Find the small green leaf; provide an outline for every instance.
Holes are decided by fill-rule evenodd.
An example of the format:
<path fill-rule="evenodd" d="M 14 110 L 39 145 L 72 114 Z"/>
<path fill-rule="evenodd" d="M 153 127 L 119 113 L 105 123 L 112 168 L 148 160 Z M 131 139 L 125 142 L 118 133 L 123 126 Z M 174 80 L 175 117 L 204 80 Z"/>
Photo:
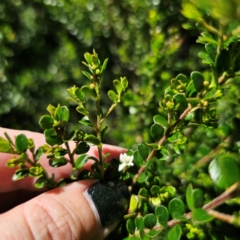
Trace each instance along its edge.
<path fill-rule="evenodd" d="M 139 165 L 139 167 L 144 165 L 144 161 L 142 157 L 140 155 L 138 151 L 135 151 L 134 154 L 134 162 L 138 167 Z"/>
<path fill-rule="evenodd" d="M 83 141 L 84 142 L 80 142 L 76 148 L 75 153 L 78 154 L 82 154 L 88 152 L 88 151 L 90 148 L 90 147 L 87 143 Z"/>
<path fill-rule="evenodd" d="M 101 68 L 101 72 L 99 73 L 103 74 L 106 68 L 108 61 L 108 59 L 105 59 Z"/>
<path fill-rule="evenodd" d="M 138 144 L 138 151 L 140 156 L 145 160 L 147 159 L 148 155 L 148 147 L 144 144 Z"/>
<path fill-rule="evenodd" d="M 204 88 L 203 81 L 204 83 L 204 78 L 202 74 L 199 72 L 195 71 L 191 73 L 191 78 L 193 81 L 194 86 L 197 91 L 197 92 L 201 92 Z"/>
<path fill-rule="evenodd" d="M 137 181 L 140 183 L 144 183 L 143 182 L 147 181 L 148 177 L 148 175 L 144 172 L 142 172 L 139 176 Z"/>
<path fill-rule="evenodd" d="M 36 188 L 42 188 L 46 185 L 45 184 L 47 181 L 45 176 L 38 178 L 34 185 Z"/>
<path fill-rule="evenodd" d="M 238 162 L 230 156 L 228 155 L 222 155 L 220 156 L 219 156 L 213 160 L 212 161 L 209 166 L 209 170 L 210 176 L 214 183 L 220 188 L 225 189 L 229 187 L 234 183 L 240 180 L 240 168 Z"/>
<path fill-rule="evenodd" d="M 176 109 L 182 112 L 183 111 L 187 108 L 188 104 L 188 102 L 187 102 L 185 94 L 179 93 L 173 96 L 174 106 Z"/>
<path fill-rule="evenodd" d="M 172 217 L 175 212 L 178 215 L 183 215 L 185 211 L 185 207 L 183 202 L 182 200 L 178 198 L 175 198 L 171 200 L 168 205 L 169 212 L 171 215 Z"/>
<path fill-rule="evenodd" d="M 160 187 L 156 185 L 152 185 L 150 191 L 153 196 L 155 196 L 160 193 L 161 193 Z"/>
<path fill-rule="evenodd" d="M 92 81 L 92 76 L 89 72 L 85 71 L 82 71 L 82 72 L 88 79 Z"/>
<path fill-rule="evenodd" d="M 2 137 L 0 135 L 0 152 L 9 153 L 13 152 L 12 151 L 12 148 L 10 142 Z"/>
<path fill-rule="evenodd" d="M 89 158 L 89 156 L 85 154 L 80 155 L 76 160 L 75 163 L 76 169 L 80 169 L 85 165 Z"/>
<path fill-rule="evenodd" d="M 129 208 L 128 212 L 131 213 L 131 212 L 135 212 L 137 210 L 139 203 L 139 199 L 137 195 L 132 194 L 130 199 Z"/>
<path fill-rule="evenodd" d="M 91 54 L 87 52 L 87 53 L 84 54 L 84 57 L 88 64 L 91 65 L 92 63 L 92 59 L 91 61 L 92 57 L 91 59 Z"/>
<path fill-rule="evenodd" d="M 118 94 L 120 95 L 122 91 L 122 85 L 120 81 L 116 79 L 117 80 L 113 80 L 113 84 Z"/>
<path fill-rule="evenodd" d="M 50 114 L 52 117 L 54 115 L 56 108 L 57 107 L 52 106 L 54 105 L 49 104 L 46 109 L 47 109 L 47 110 Z"/>
<path fill-rule="evenodd" d="M 55 117 L 57 121 L 68 122 L 69 118 L 69 110 L 66 106 L 62 106 L 58 105 L 54 114 L 54 118 Z"/>
<path fill-rule="evenodd" d="M 77 97 L 80 102 L 85 103 L 86 101 L 85 95 L 83 91 L 81 89 L 77 88 L 75 92 L 76 97 Z"/>
<path fill-rule="evenodd" d="M 150 129 L 150 132 L 152 136 L 155 141 L 159 141 L 163 135 L 164 134 L 164 130 L 163 127 L 157 124 L 153 124 Z"/>
<path fill-rule="evenodd" d="M 101 143 L 101 142 L 96 136 L 89 134 L 91 135 L 86 135 L 84 138 L 84 140 L 95 145 L 100 145 Z"/>
<path fill-rule="evenodd" d="M 126 226 L 128 233 L 133 234 L 135 231 L 135 226 L 134 219 L 131 218 L 127 220 L 126 225 Z"/>
<path fill-rule="evenodd" d="M 167 120 L 161 116 L 159 115 L 155 115 L 153 118 L 154 123 L 159 125 L 166 129 L 166 127 L 167 129 L 169 125 Z"/>
<path fill-rule="evenodd" d="M 210 56 L 213 61 L 215 61 L 216 56 L 217 52 L 217 45 L 212 43 L 207 43 L 205 46 L 205 48 L 209 56 Z"/>
<path fill-rule="evenodd" d="M 49 160 L 49 165 L 56 168 L 59 167 L 66 165 L 68 162 L 65 158 L 61 157 L 63 158 L 53 158 Z"/>
<path fill-rule="evenodd" d="M 95 98 L 96 96 L 96 92 L 95 88 L 91 88 L 88 86 L 84 85 L 81 89 L 83 93 L 87 96 L 90 96 Z"/>
<path fill-rule="evenodd" d="M 15 145 L 18 152 L 18 153 L 22 153 L 26 152 L 26 151 L 28 148 L 28 140 L 26 136 L 23 134 L 21 134 L 17 136 L 15 141 Z"/>
<path fill-rule="evenodd" d="M 48 129 L 53 127 L 54 119 L 52 116 L 48 115 L 44 115 L 40 118 L 39 123 L 40 127 L 43 129 Z"/>
<path fill-rule="evenodd" d="M 196 208 L 198 209 L 193 210 L 193 221 L 196 221 L 200 223 L 206 223 L 211 221 L 215 218 L 213 217 L 208 214 L 207 213 L 204 209 L 200 208 Z"/>
<path fill-rule="evenodd" d="M 82 106 L 78 106 L 76 109 L 78 112 L 86 116 L 87 115 L 90 113 Z"/>
<path fill-rule="evenodd" d="M 155 210 L 155 216 L 157 217 L 158 221 L 161 225 L 166 226 L 169 219 L 169 213 L 166 207 L 162 205 L 160 205 L 156 207 Z"/>
<path fill-rule="evenodd" d="M 180 137 L 181 133 L 179 132 L 175 132 L 172 136 L 168 138 L 168 141 L 172 143 L 177 142 L 177 141 Z"/>
<path fill-rule="evenodd" d="M 84 125 L 87 126 L 93 127 L 92 123 L 90 122 L 88 117 L 86 116 L 84 116 L 79 122 Z"/>
<path fill-rule="evenodd" d="M 118 97 L 114 91 L 113 90 L 109 90 L 108 92 L 108 96 L 111 101 L 116 104 L 119 102 Z"/>
<path fill-rule="evenodd" d="M 128 86 L 128 81 L 126 77 L 121 77 L 120 79 L 124 92 Z"/>
<path fill-rule="evenodd" d="M 183 83 L 188 83 L 189 80 L 188 79 L 185 75 L 181 74 L 179 74 L 176 78 L 177 83 L 179 81 L 181 81 Z"/>
<path fill-rule="evenodd" d="M 161 156 L 160 160 L 165 160 L 169 159 L 170 155 L 169 157 L 169 153 L 168 150 L 164 149 L 161 150 L 162 158 Z"/>
<path fill-rule="evenodd" d="M 29 169 L 27 168 L 23 168 L 16 170 L 12 178 L 13 181 L 19 180 L 29 176 Z"/>
<path fill-rule="evenodd" d="M 138 195 L 143 197 L 148 198 L 148 190 L 145 188 L 141 188 L 138 193 Z"/>
<path fill-rule="evenodd" d="M 35 157 L 35 161 L 38 161 L 41 157 L 44 152 L 43 148 L 39 147 L 36 152 Z"/>
<path fill-rule="evenodd" d="M 142 230 L 144 227 L 143 221 L 143 217 L 139 216 L 138 215 L 135 219 L 135 223 L 134 221 L 135 225 L 135 226 L 138 230 Z"/>
<path fill-rule="evenodd" d="M 46 129 L 44 132 L 45 138 L 47 143 L 52 146 L 56 144 L 61 145 L 63 142 L 62 138 L 56 134 L 53 128 L 49 129 Z"/>
<path fill-rule="evenodd" d="M 144 216 L 143 220 L 143 223 L 145 227 L 145 228 L 149 228 L 149 229 L 153 228 L 156 224 L 157 223 L 156 216 L 154 214 L 150 213 L 151 214 L 146 214 L 148 215 Z"/>
<path fill-rule="evenodd" d="M 177 225 L 174 226 L 174 227 L 170 229 L 167 235 L 168 239 L 169 240 L 180 240 L 182 235 L 182 230 L 179 224 Z"/>
<path fill-rule="evenodd" d="M 29 170 L 29 176 L 34 177 L 39 177 L 43 175 L 44 171 L 43 167 L 41 166 L 37 166 L 33 167 L 30 167 Z"/>

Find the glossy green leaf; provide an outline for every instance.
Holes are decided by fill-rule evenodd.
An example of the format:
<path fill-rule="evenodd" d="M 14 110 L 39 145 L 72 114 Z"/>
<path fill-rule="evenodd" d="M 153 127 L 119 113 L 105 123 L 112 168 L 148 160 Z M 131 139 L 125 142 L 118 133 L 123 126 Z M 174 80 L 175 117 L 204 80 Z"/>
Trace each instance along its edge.
<path fill-rule="evenodd" d="M 142 172 L 139 176 L 137 181 L 140 183 L 144 183 L 143 182 L 147 181 L 148 177 L 148 175 L 144 172 Z"/>
<path fill-rule="evenodd" d="M 198 189 L 193 189 L 191 184 L 189 184 L 186 191 L 186 198 L 187 204 L 190 210 L 194 210 L 196 208 L 202 207 L 204 200 L 204 194 L 202 190 L 197 188 Z"/>
<path fill-rule="evenodd" d="M 167 235 L 168 240 L 180 240 L 182 235 L 182 230 L 180 225 L 178 225 L 180 224 L 176 225 L 170 229 Z"/>
<path fill-rule="evenodd" d="M 101 72 L 100 72 L 102 75 L 105 70 L 107 66 L 108 60 L 109 59 L 105 59 L 101 68 Z"/>
<path fill-rule="evenodd" d="M 52 146 L 56 144 L 61 145 L 63 142 L 62 138 L 56 134 L 53 128 L 49 129 L 46 129 L 44 132 L 45 138 L 47 143 Z"/>
<path fill-rule="evenodd" d="M 186 99 L 186 96 L 184 94 L 180 93 L 178 94 L 177 94 L 173 96 L 174 104 L 175 108 L 182 112 L 183 111 L 188 107 L 188 103 Z"/>
<path fill-rule="evenodd" d="M 177 142 L 181 135 L 181 133 L 179 132 L 175 132 L 172 136 L 168 138 L 168 141 L 172 143 Z"/>
<path fill-rule="evenodd" d="M 126 225 L 126 226 L 128 233 L 133 234 L 135 231 L 135 226 L 134 219 L 131 218 L 127 220 Z"/>
<path fill-rule="evenodd" d="M 118 101 L 118 96 L 117 95 L 113 90 L 109 90 L 108 92 L 108 96 L 109 98 L 113 103 L 117 104 L 119 100 Z"/>
<path fill-rule="evenodd" d="M 90 96 L 95 98 L 96 96 L 96 92 L 95 88 L 91 88 L 88 86 L 84 86 L 81 88 L 82 92 L 86 95 L 84 96 Z"/>
<path fill-rule="evenodd" d="M 147 159 L 148 155 L 148 147 L 144 144 L 138 144 L 138 152 L 141 157 L 145 160 Z"/>
<path fill-rule="evenodd" d="M 219 75 L 220 74 L 221 74 L 226 71 L 229 71 L 231 66 L 231 57 L 229 51 L 225 49 L 223 49 L 218 56 L 216 60 L 216 69 Z"/>
<path fill-rule="evenodd" d="M 179 81 L 181 81 L 183 83 L 188 83 L 189 80 L 188 79 L 185 75 L 181 74 L 179 74 L 176 78 L 177 83 Z"/>
<path fill-rule="evenodd" d="M 208 214 L 207 213 L 204 209 L 200 208 L 196 208 L 198 209 L 193 210 L 193 221 L 197 221 L 199 223 L 206 223 L 211 221 L 215 218 L 213 217 Z"/>
<path fill-rule="evenodd" d="M 68 122 L 69 118 L 69 110 L 66 106 L 62 106 L 58 105 L 54 114 L 54 118 L 55 117 L 57 121 Z"/>
<path fill-rule="evenodd" d="M 182 200 L 178 198 L 175 198 L 171 200 L 168 205 L 169 212 L 171 215 L 172 217 L 174 212 L 175 213 L 178 215 L 183 215 L 185 211 L 185 206 Z"/>
<path fill-rule="evenodd" d="M 89 156 L 85 154 L 80 155 L 76 160 L 75 163 L 76 168 L 79 169 L 83 167 L 85 165 L 89 158 Z"/>
<path fill-rule="evenodd" d="M 120 79 L 124 92 L 128 86 L 128 81 L 126 77 L 121 77 Z"/>
<path fill-rule="evenodd" d="M 49 165 L 55 168 L 63 166 L 67 164 L 68 162 L 65 158 L 61 157 L 63 158 L 51 158 L 49 161 Z"/>
<path fill-rule="evenodd" d="M 168 150 L 164 149 L 161 150 L 162 158 L 161 156 L 160 160 L 165 160 L 169 159 L 170 155 L 169 157 L 169 153 Z"/>
<path fill-rule="evenodd" d="M 131 212 L 135 212 L 138 207 L 139 203 L 139 199 L 137 195 L 132 194 L 130 199 L 129 208 L 128 212 L 131 213 Z"/>
<path fill-rule="evenodd" d="M 152 136 L 155 141 L 159 141 L 162 137 L 164 133 L 164 128 L 161 126 L 157 124 L 153 124 L 150 129 L 150 132 Z"/>
<path fill-rule="evenodd" d="M 148 190 L 145 188 L 141 188 L 138 193 L 138 195 L 144 197 L 144 198 L 148 198 Z"/>
<path fill-rule="evenodd" d="M 201 92 L 204 88 L 203 81 L 204 83 L 204 78 L 202 74 L 199 72 L 195 71 L 191 73 L 191 78 L 193 81 L 194 86 L 197 91 L 197 92 Z"/>
<path fill-rule="evenodd" d="M 86 71 L 82 71 L 83 75 L 85 75 L 88 79 L 92 81 L 92 74 Z"/>
<path fill-rule="evenodd" d="M 35 161 L 38 161 L 44 153 L 44 152 L 43 148 L 39 147 L 36 152 L 35 157 Z"/>
<path fill-rule="evenodd" d="M 57 107 L 52 106 L 54 105 L 49 104 L 46 109 L 47 109 L 47 110 L 50 114 L 52 117 L 54 115 L 56 108 Z"/>
<path fill-rule="evenodd" d="M 43 188 L 45 185 L 46 181 L 46 177 L 44 176 L 45 177 L 41 177 L 37 179 L 34 185 L 36 188 Z"/>
<path fill-rule="evenodd" d="M 116 79 L 117 80 L 113 80 L 113 84 L 118 94 L 120 94 L 122 91 L 122 85 L 120 81 Z"/>
<path fill-rule="evenodd" d="M 145 228 L 151 229 L 152 228 L 156 225 L 157 222 L 156 217 L 154 214 L 150 213 L 151 214 L 146 214 L 148 215 L 144 216 L 143 221 L 143 225 L 144 223 Z"/>
<path fill-rule="evenodd" d="M 140 230 L 144 229 L 143 218 L 144 217 L 138 216 L 137 216 L 134 221 L 135 225 L 135 227 L 139 230 Z"/>
<path fill-rule="evenodd" d="M 214 183 L 219 187 L 223 189 L 225 189 L 229 187 L 234 183 L 240 180 L 240 167 L 238 162 L 230 156 L 228 155 L 223 155 L 219 156 L 213 160 L 212 161 L 209 166 L 209 170 L 210 176 Z"/>
<path fill-rule="evenodd" d="M 92 123 L 90 122 L 88 117 L 86 116 L 84 116 L 79 122 L 84 125 L 86 126 L 93 127 Z"/>
<path fill-rule="evenodd" d="M 80 102 L 85 103 L 86 101 L 85 95 L 83 91 L 81 89 L 77 88 L 75 92 L 76 97 L 77 97 Z"/>
<path fill-rule="evenodd" d="M 23 134 L 21 134 L 17 136 L 15 140 L 15 145 L 18 152 L 18 153 L 22 153 L 26 152 L 26 151 L 28 148 L 28 141 L 27 137 Z"/>
<path fill-rule="evenodd" d="M 144 165 L 144 161 L 142 157 L 140 155 L 138 151 L 135 151 L 134 154 L 134 162 L 138 167 L 139 165 L 139 167 Z"/>
<path fill-rule="evenodd" d="M 43 175 L 44 171 L 42 166 L 36 166 L 34 167 L 30 167 L 29 170 L 29 176 L 34 177 L 39 177 Z"/>
<path fill-rule="evenodd" d="M 164 226 L 166 225 L 169 219 L 169 213 L 166 207 L 162 205 L 160 205 L 156 207 L 155 210 L 155 215 L 157 218 L 159 223 Z"/>
<path fill-rule="evenodd" d="M 12 152 L 12 148 L 11 145 L 8 140 L 7 140 L 0 136 L 0 152 L 10 153 Z"/>
<path fill-rule="evenodd" d="M 205 48 L 209 56 L 210 56 L 213 61 L 215 61 L 216 56 L 217 52 L 217 45 L 212 43 L 207 43 L 205 46 Z"/>
<path fill-rule="evenodd" d="M 28 176 L 29 176 L 29 170 L 30 169 L 26 168 L 21 169 L 23 168 L 16 170 L 13 176 L 12 175 L 12 180 L 14 181 L 22 179 Z"/>
<path fill-rule="evenodd" d="M 88 115 L 89 114 L 87 110 L 82 106 L 78 106 L 76 109 L 78 112 L 84 115 Z"/>
<path fill-rule="evenodd" d="M 169 125 L 167 119 L 166 119 L 163 117 L 159 115 L 155 115 L 153 118 L 154 123 L 157 124 L 158 124 L 164 128 L 167 129 Z"/>
<path fill-rule="evenodd" d="M 157 195 L 157 194 L 161 193 L 161 191 L 160 187 L 156 185 L 152 185 L 150 191 L 153 196 Z"/>
<path fill-rule="evenodd" d="M 87 63 L 91 65 L 92 63 L 92 59 L 91 61 L 92 57 L 91 59 L 91 54 L 87 52 L 87 53 L 84 54 L 84 57 L 87 62 Z"/>
<path fill-rule="evenodd" d="M 90 135 L 86 135 L 84 138 L 84 140 L 95 145 L 100 145 L 101 143 L 99 139 L 95 136 L 91 134 Z"/>
<path fill-rule="evenodd" d="M 44 115 L 40 118 L 39 123 L 40 127 L 43 129 L 48 129 L 53 127 L 54 119 L 52 116 L 48 115 Z"/>
<path fill-rule="evenodd" d="M 88 152 L 88 151 L 90 148 L 90 146 L 85 142 L 80 142 L 76 148 L 75 153 L 78 154 L 82 154 Z"/>

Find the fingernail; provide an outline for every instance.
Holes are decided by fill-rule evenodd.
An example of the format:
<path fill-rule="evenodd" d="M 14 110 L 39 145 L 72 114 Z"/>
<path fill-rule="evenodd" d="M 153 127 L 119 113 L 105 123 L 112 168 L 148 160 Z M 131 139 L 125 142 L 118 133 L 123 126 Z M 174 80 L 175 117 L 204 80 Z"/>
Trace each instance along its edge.
<path fill-rule="evenodd" d="M 91 199 L 98 213 L 98 216 L 102 226 L 107 226 L 121 219 L 125 212 L 127 211 L 130 199 L 130 193 L 127 186 L 124 182 L 120 181 L 113 181 L 101 180 L 88 188 L 85 192 L 86 197 Z"/>

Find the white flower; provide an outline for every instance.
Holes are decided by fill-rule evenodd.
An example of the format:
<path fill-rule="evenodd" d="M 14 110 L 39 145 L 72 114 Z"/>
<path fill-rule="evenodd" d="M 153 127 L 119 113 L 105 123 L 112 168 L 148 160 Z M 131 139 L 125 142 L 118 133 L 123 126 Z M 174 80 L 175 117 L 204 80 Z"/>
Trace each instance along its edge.
<path fill-rule="evenodd" d="M 118 171 L 122 171 L 126 166 L 132 166 L 134 165 L 133 160 L 133 156 L 129 156 L 125 153 L 121 154 L 120 154 L 119 160 L 120 158 L 120 164 L 118 170 Z"/>

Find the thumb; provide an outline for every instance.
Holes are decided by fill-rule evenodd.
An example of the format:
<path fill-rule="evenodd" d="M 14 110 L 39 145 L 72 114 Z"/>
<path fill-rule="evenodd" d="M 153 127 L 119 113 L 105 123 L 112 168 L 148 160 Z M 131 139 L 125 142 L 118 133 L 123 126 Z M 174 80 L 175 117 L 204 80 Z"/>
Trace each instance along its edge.
<path fill-rule="evenodd" d="M 7 212 L 0 215 L 0 225 L 1 239 L 26 239 L 30 240 L 39 239 L 55 239 L 59 240 L 64 239 L 71 239 L 88 240 L 103 239 L 116 227 L 124 213 L 127 209 L 130 196 L 127 186 L 123 183 L 118 181 L 110 181 L 84 180 L 69 184 L 63 187 L 46 192 L 18 206 Z"/>

